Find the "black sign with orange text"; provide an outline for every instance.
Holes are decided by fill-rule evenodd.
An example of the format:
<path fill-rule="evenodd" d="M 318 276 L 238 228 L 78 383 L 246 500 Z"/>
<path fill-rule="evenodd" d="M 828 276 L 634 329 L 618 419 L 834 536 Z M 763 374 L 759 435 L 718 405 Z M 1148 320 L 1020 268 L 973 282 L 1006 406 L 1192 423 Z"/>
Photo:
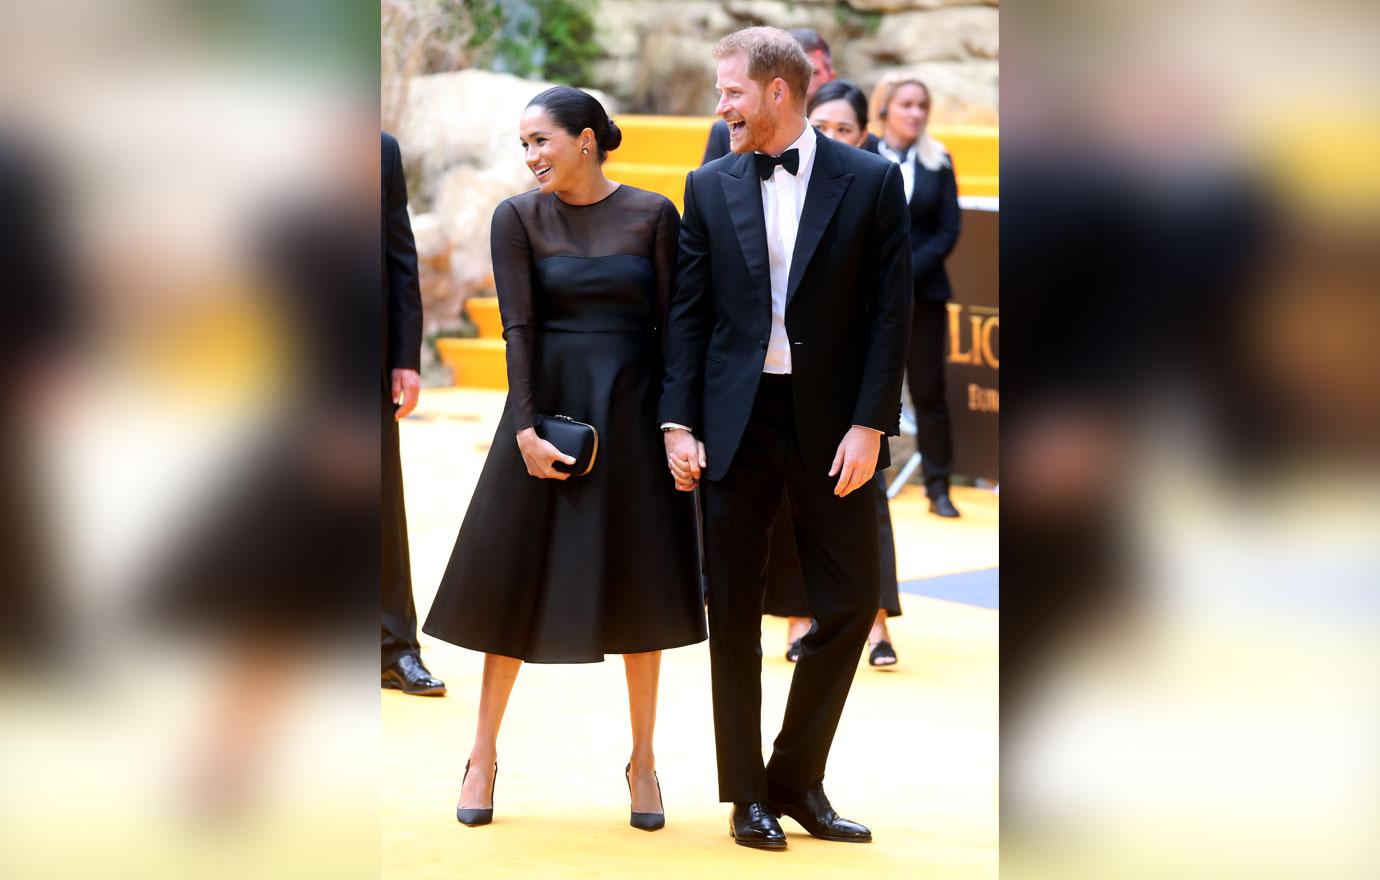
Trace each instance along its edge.
<path fill-rule="evenodd" d="M 946 385 L 953 440 L 954 472 L 994 480 L 998 479 L 999 363 L 999 215 L 994 198 L 991 205 L 964 205 L 962 233 L 946 264 L 955 298 L 948 305 L 948 340 Z"/>

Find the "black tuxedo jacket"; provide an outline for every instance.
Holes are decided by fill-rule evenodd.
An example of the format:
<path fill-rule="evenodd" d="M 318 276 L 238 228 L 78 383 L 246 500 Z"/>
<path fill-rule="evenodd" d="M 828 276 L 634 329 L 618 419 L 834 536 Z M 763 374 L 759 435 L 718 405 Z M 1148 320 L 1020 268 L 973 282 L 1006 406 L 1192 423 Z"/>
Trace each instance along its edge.
<path fill-rule="evenodd" d="M 914 168 L 914 186 L 908 207 L 910 220 L 910 246 L 915 295 L 917 299 L 949 300 L 953 297 L 944 262 L 955 246 L 961 229 L 961 212 L 958 202 L 955 174 L 951 163 L 935 171 L 928 171 L 915 156 L 911 157 Z M 878 139 L 870 137 L 861 149 L 878 154 Z"/>
<path fill-rule="evenodd" d="M 387 133 L 381 134 L 382 192 L 382 297 L 383 301 L 382 340 L 385 372 L 392 369 L 419 369 L 423 318 L 415 244 L 407 212 L 407 191 L 399 145 L 395 138 Z"/>
<path fill-rule="evenodd" d="M 899 167 L 882 158 L 817 135 L 817 152 L 797 235 L 788 283 L 785 321 L 791 347 L 797 438 L 808 467 L 825 479 L 840 441 L 853 424 L 899 434 L 900 392 L 911 324 L 912 280 L 907 249 L 908 224 Z M 689 173 L 686 184 L 676 287 L 667 318 L 666 373 L 658 420 L 690 426 L 707 447 L 707 479 L 720 480 L 729 469 L 751 412 L 762 373 L 771 326 L 771 292 L 761 186 L 752 154 L 730 154 Z M 885 442 L 879 467 L 888 462 Z"/>

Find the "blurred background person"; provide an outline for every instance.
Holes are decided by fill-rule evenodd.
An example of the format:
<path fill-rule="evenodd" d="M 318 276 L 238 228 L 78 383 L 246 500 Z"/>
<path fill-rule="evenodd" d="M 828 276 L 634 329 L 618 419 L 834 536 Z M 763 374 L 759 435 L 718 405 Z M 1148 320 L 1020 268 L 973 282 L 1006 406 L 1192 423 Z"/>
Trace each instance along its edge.
<path fill-rule="evenodd" d="M 35 462 L 36 424 L 45 420 L 61 393 L 62 363 L 75 348 L 76 308 L 60 250 L 60 196 L 34 144 L 0 129 L 0 202 L 6 206 L 0 217 L 0 276 L 6 292 L 0 299 L 0 364 L 0 486 L 4 487 L 0 501 L 0 665 L 16 664 L 27 670 L 40 670 L 67 652 L 61 637 L 64 616 L 48 527 L 50 514 L 38 483 Z"/>
<path fill-rule="evenodd" d="M 879 154 L 900 165 L 909 208 L 912 267 L 914 275 L 914 315 L 907 369 L 907 381 L 916 416 L 917 442 L 930 512 L 942 517 L 960 516 L 949 496 L 953 460 L 952 439 L 945 384 L 948 315 L 947 303 L 953 296 L 944 262 L 957 242 L 962 225 L 953 162 L 942 145 L 927 134 L 931 97 L 928 86 L 907 74 L 884 77 L 874 90 L 871 103 L 879 118 L 880 137 L 873 146 Z"/>
<path fill-rule="evenodd" d="M 416 408 L 420 386 L 420 367 L 423 318 L 415 244 L 408 216 L 406 183 L 400 148 L 392 134 L 381 134 L 382 190 L 383 332 L 381 342 L 385 356 L 382 383 L 382 451 L 380 530 L 381 548 L 382 686 L 415 695 L 444 696 L 445 683 L 430 673 L 421 660 L 411 576 L 411 568 L 403 490 L 403 478 L 397 422 Z"/>
<path fill-rule="evenodd" d="M 867 98 L 857 86 L 847 80 L 834 80 L 821 85 L 808 100 L 807 113 L 810 123 L 828 137 L 861 148 L 876 152 L 877 136 L 868 130 L 869 110 Z"/>
<path fill-rule="evenodd" d="M 834 68 L 831 51 L 828 44 L 818 32 L 810 28 L 796 28 L 788 31 L 805 50 L 812 66 L 812 74 L 807 89 L 807 100 L 823 85 L 835 79 L 837 74 Z M 721 119 L 713 122 L 701 164 L 703 164 L 726 155 L 730 152 L 729 133 L 726 123 Z"/>
<path fill-rule="evenodd" d="M 789 510 L 787 505 L 773 528 L 764 603 L 764 613 L 788 617 L 786 659 L 792 663 L 799 659 L 802 639 L 811 626 Z M 866 95 L 849 81 L 837 80 L 822 85 L 806 103 L 809 123 L 831 139 L 857 147 L 876 142 L 876 137 L 867 131 L 868 109 Z M 879 530 L 881 585 L 880 607 L 868 638 L 869 664 L 875 667 L 893 666 L 898 660 L 886 625 L 887 617 L 900 615 L 894 535 L 883 473 L 879 472 L 872 481 L 877 500 Z"/>

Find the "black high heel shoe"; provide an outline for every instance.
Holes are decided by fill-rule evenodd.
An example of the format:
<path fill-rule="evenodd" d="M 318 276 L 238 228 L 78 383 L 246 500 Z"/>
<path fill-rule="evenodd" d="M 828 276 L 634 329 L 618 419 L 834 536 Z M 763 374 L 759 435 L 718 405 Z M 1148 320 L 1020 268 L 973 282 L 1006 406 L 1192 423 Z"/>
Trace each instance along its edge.
<path fill-rule="evenodd" d="M 493 778 L 491 785 L 491 807 L 486 809 L 470 809 L 457 807 L 456 812 L 457 821 L 465 825 L 471 827 L 486 825 L 492 821 L 493 813 L 493 795 L 496 788 L 497 764 L 495 761 Z M 465 766 L 465 772 L 462 778 L 462 789 L 470 768 L 469 760 Z"/>
<path fill-rule="evenodd" d="M 654 831 L 663 828 L 665 824 L 664 804 L 658 778 L 654 770 L 654 778 L 657 783 L 658 797 L 662 802 L 663 812 L 642 812 L 630 811 L 630 825 L 635 828 L 646 831 Z M 631 799 L 630 762 L 625 768 L 625 780 L 627 781 Z"/>

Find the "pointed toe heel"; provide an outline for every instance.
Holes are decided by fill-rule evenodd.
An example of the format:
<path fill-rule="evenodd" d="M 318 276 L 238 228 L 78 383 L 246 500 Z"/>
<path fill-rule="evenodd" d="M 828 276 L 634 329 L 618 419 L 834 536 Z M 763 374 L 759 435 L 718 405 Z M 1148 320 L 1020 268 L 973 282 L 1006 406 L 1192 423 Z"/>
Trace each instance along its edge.
<path fill-rule="evenodd" d="M 665 825 L 665 815 L 664 808 L 662 812 L 644 812 L 630 811 L 630 826 L 643 831 L 654 831 L 662 829 Z M 630 763 L 625 768 L 625 780 L 627 781 L 631 798 Z M 657 783 L 659 801 L 662 799 L 659 779 L 654 770 L 654 777 Z"/>
<path fill-rule="evenodd" d="M 494 811 L 492 806 L 486 809 L 462 808 L 457 806 L 456 813 L 457 821 L 469 827 L 483 826 L 491 823 Z M 493 793 L 496 788 L 497 765 L 495 762 L 493 778 L 491 785 L 491 805 L 493 798 Z M 470 768 L 468 760 L 465 767 L 465 773 L 462 777 L 462 789 Z"/>

